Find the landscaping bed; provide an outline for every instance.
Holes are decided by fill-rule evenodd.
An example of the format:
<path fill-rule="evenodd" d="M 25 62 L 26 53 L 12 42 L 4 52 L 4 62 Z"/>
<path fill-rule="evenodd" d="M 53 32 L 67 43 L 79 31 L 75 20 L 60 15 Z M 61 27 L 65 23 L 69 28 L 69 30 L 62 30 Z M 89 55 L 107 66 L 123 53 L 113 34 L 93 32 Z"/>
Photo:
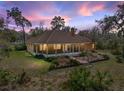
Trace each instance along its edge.
<path fill-rule="evenodd" d="M 81 64 L 93 63 L 96 62 L 106 60 L 110 59 L 109 58 L 107 55 L 99 54 L 93 54 L 91 55 L 85 56 L 81 56 L 71 57 L 71 59 L 73 59 L 77 61 Z"/>
<path fill-rule="evenodd" d="M 69 67 L 81 65 L 92 63 L 102 61 L 107 60 L 110 58 L 106 55 L 97 53 L 91 53 L 87 55 L 85 55 L 81 56 L 83 55 L 75 56 L 68 56 L 70 57 L 66 56 L 60 57 L 54 58 L 56 57 L 47 59 L 48 62 L 49 60 L 52 64 L 49 69 L 50 70 L 56 69 Z"/>

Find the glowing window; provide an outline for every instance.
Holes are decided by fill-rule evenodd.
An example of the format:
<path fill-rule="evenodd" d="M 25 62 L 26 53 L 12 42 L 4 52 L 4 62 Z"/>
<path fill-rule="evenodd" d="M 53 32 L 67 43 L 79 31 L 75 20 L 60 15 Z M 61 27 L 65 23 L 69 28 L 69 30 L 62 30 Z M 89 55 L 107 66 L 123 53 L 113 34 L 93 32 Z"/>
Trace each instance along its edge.
<path fill-rule="evenodd" d="M 61 44 L 54 44 L 54 49 L 61 49 Z"/>

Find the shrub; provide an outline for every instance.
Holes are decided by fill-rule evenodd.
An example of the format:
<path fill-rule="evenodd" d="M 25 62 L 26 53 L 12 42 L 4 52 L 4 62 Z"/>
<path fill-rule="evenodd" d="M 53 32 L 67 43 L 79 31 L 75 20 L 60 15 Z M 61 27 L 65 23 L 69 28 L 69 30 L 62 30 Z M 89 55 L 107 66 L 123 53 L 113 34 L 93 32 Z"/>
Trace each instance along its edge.
<path fill-rule="evenodd" d="M 57 60 L 56 59 L 52 59 L 51 62 L 52 63 L 49 68 L 49 70 L 52 70 L 56 68 L 59 64 Z"/>
<path fill-rule="evenodd" d="M 16 81 L 16 75 L 14 75 L 14 74 L 9 72 L 5 70 L 1 70 L 0 68 L 0 86 L 3 86 Z"/>
<path fill-rule="evenodd" d="M 44 58 L 45 61 L 51 62 L 56 58 L 50 57 L 48 58 Z"/>
<path fill-rule="evenodd" d="M 120 63 L 124 63 L 124 59 L 121 55 L 117 55 L 119 56 L 116 56 L 117 61 L 116 62 Z"/>
<path fill-rule="evenodd" d="M 76 68 L 76 69 L 72 71 L 69 75 L 69 80 L 67 82 L 67 88 L 68 86 L 69 90 L 80 91 L 84 91 L 95 90 L 93 91 L 98 90 L 109 90 L 109 88 L 108 88 L 112 83 L 113 81 L 109 73 L 107 72 L 102 72 L 96 71 L 95 75 L 94 73 L 93 75 L 90 70 L 87 68 Z"/>
<path fill-rule="evenodd" d="M 102 39 L 100 40 L 96 43 L 96 49 L 102 49 L 102 50 L 106 48 L 105 44 L 106 45 L 105 43 L 104 45 L 105 41 L 103 44 L 103 40 Z"/>
<path fill-rule="evenodd" d="M 15 45 L 15 50 L 19 51 L 26 50 L 27 49 L 26 45 L 22 44 L 19 44 Z"/>
<path fill-rule="evenodd" d="M 0 40 L 0 61 L 7 57 L 9 57 L 9 53 L 11 49 L 9 43 L 8 42 L 4 40 Z"/>
<path fill-rule="evenodd" d="M 91 90 L 89 89 L 90 87 L 90 71 L 83 68 L 84 69 L 80 68 L 78 69 L 76 69 L 72 71 L 69 75 L 68 85 L 70 90 L 78 91 L 81 90 L 79 91 L 84 90 Z"/>
<path fill-rule="evenodd" d="M 57 60 L 55 59 L 51 61 L 53 62 L 52 63 L 56 65 L 54 66 L 58 66 L 59 64 Z"/>
<path fill-rule="evenodd" d="M 49 70 L 52 70 L 56 68 L 55 64 L 51 64 L 49 68 Z"/>
<path fill-rule="evenodd" d="M 44 59 L 46 58 L 42 55 L 35 55 L 35 58 L 42 59 L 46 60 Z"/>
<path fill-rule="evenodd" d="M 107 60 L 109 60 L 109 56 L 104 54 L 101 55 Z"/>
<path fill-rule="evenodd" d="M 73 65 L 79 65 L 81 64 L 77 61 L 73 59 L 70 59 L 70 63 L 68 64 Z"/>
<path fill-rule="evenodd" d="M 88 55 L 88 52 L 86 51 L 82 51 L 80 55 L 81 56 L 83 57 Z"/>
<path fill-rule="evenodd" d="M 96 71 L 96 73 L 92 78 L 91 82 L 91 86 L 93 90 L 98 91 L 109 90 L 109 85 L 111 85 L 113 81 L 110 74 L 108 72 L 104 72 Z"/>
<path fill-rule="evenodd" d="M 29 78 L 27 74 L 23 69 L 22 71 L 19 75 L 18 73 L 17 82 L 17 83 L 22 84 L 24 84 L 30 81 L 31 80 L 30 77 Z"/>
<path fill-rule="evenodd" d="M 114 55 L 120 55 L 121 53 L 122 52 L 118 49 L 113 49 L 115 50 L 111 50 L 111 53 Z"/>
<path fill-rule="evenodd" d="M 124 44 L 122 47 L 122 56 L 124 59 Z"/>

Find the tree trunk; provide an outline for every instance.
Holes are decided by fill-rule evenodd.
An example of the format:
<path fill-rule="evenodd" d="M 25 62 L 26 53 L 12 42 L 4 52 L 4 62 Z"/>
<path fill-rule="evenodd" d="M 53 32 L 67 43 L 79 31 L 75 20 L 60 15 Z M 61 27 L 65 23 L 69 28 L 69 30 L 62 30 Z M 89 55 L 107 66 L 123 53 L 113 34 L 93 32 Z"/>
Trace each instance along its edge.
<path fill-rule="evenodd" d="M 22 27 L 23 33 L 23 44 L 26 45 L 25 38 L 25 31 L 24 27 Z"/>

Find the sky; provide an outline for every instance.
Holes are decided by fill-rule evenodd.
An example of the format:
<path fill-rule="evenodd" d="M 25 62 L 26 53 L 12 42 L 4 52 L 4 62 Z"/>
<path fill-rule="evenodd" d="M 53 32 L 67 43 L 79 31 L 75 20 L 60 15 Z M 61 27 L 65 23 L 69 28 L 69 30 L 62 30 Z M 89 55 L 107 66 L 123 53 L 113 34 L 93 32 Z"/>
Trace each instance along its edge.
<path fill-rule="evenodd" d="M 87 29 L 92 27 L 96 25 L 95 20 L 97 20 L 101 19 L 106 15 L 113 15 L 117 9 L 117 5 L 122 3 L 122 1 L 0 1 L 0 17 L 6 17 L 6 10 L 10 9 L 13 7 L 17 7 L 22 11 L 22 15 L 28 19 L 30 21 L 31 21 L 33 26 L 31 27 L 33 28 L 40 25 L 38 24 L 41 22 L 45 23 L 44 24 L 44 27 L 46 27 L 50 28 L 51 25 L 50 24 L 51 21 L 54 16 L 60 16 L 65 19 L 65 25 L 68 26 L 75 27 L 81 30 L 82 29 Z M 10 24 L 9 25 L 10 28 L 14 28 L 13 27 L 17 28 L 12 20 Z M 28 31 L 28 28 L 27 29 Z"/>

